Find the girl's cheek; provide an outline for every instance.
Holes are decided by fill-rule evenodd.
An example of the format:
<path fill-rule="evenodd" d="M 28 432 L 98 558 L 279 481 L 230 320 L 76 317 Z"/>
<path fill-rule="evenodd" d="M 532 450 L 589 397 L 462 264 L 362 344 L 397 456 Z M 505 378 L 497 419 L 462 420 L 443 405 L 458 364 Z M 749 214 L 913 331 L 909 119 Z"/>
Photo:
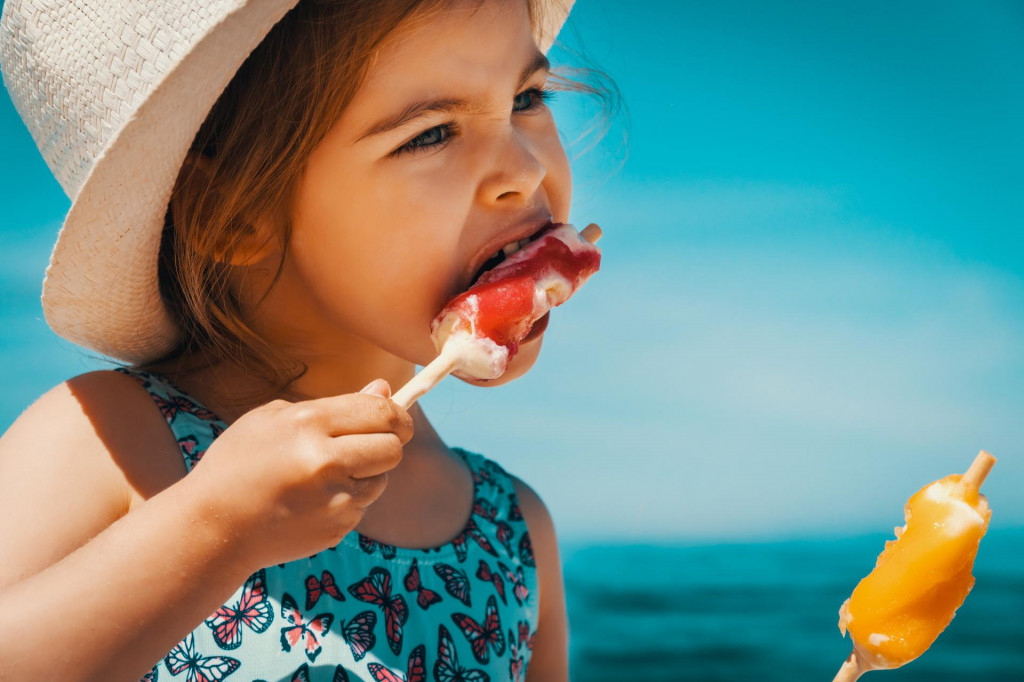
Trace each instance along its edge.
<path fill-rule="evenodd" d="M 389 171 L 375 182 L 377 205 L 385 212 L 414 217 L 420 222 L 435 222 L 439 220 L 449 220 L 463 213 L 467 199 L 472 193 L 465 161 L 458 151 L 445 149 L 437 152 L 425 152 L 423 158 L 410 158 L 397 160 Z"/>
<path fill-rule="evenodd" d="M 553 125 L 554 134 L 547 140 L 544 154 L 547 173 L 544 184 L 553 218 L 557 222 L 567 222 L 572 192 L 572 177 L 570 164 L 567 154 Z"/>

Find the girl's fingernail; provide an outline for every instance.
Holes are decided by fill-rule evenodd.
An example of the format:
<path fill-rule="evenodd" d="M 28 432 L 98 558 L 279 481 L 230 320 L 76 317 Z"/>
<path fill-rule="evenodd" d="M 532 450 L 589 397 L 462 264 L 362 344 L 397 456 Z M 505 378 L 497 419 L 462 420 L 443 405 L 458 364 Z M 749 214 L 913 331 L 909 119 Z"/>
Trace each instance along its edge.
<path fill-rule="evenodd" d="M 379 392 L 378 386 L 381 381 L 380 379 L 376 379 L 372 381 L 359 391 L 359 393 L 364 394 L 371 394 Z"/>
<path fill-rule="evenodd" d="M 391 391 L 389 383 L 383 379 L 375 379 L 362 389 L 361 389 L 359 393 L 379 395 L 386 398 L 391 398 Z"/>

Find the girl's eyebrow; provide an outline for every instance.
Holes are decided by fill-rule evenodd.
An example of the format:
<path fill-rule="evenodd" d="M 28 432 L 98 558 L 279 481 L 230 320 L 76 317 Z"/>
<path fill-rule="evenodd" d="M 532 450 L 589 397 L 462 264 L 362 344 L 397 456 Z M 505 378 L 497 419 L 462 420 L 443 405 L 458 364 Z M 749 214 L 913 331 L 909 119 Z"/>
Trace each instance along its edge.
<path fill-rule="evenodd" d="M 355 142 L 359 142 L 367 138 L 385 133 L 402 126 L 426 113 L 451 113 L 459 111 L 476 111 L 482 108 L 478 101 L 451 97 L 421 101 L 413 103 L 397 114 L 378 121 L 368 128 Z M 550 70 L 550 63 L 548 59 L 543 53 L 537 52 L 532 60 L 522 72 L 516 87 L 517 91 L 536 73 L 543 70 Z"/>

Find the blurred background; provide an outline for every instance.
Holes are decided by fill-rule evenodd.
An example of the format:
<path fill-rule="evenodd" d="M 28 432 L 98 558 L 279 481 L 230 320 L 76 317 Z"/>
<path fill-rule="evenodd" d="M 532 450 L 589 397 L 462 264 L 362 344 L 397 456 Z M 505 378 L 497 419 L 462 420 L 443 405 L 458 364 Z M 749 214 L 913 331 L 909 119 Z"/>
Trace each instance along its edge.
<path fill-rule="evenodd" d="M 575 168 L 574 223 L 598 222 L 605 228 L 603 271 L 552 317 L 541 357 L 531 374 L 503 388 L 482 391 L 449 379 L 423 401 L 447 442 L 485 453 L 531 484 L 545 498 L 560 534 L 571 623 L 573 680 L 829 680 L 850 650 L 836 627 L 838 608 L 900 524 L 905 499 L 932 480 L 964 470 L 981 448 L 1000 458 L 984 488 L 994 512 L 976 564 L 977 584 L 952 625 L 923 658 L 884 677 L 891 680 L 1024 680 L 1024 161 L 1024 5 L 1014 0 L 945 2 L 623 2 L 579 0 L 552 55 L 555 64 L 600 69 L 619 86 L 623 106 L 605 118 L 594 99 L 562 93 L 553 105 Z M 0 350 L 3 354 L 0 424 L 5 430 L 40 393 L 76 374 L 107 365 L 51 333 L 44 322 L 38 296 L 50 250 L 69 203 L 42 160 L 5 93 L 1 99 Z"/>

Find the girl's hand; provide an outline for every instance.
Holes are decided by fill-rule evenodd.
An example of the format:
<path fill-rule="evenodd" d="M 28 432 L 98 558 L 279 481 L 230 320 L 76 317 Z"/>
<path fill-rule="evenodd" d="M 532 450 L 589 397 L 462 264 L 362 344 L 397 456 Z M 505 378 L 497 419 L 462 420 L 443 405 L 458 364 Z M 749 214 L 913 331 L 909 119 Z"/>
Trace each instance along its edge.
<path fill-rule="evenodd" d="M 194 470 L 182 482 L 208 502 L 209 523 L 236 547 L 238 559 L 251 570 L 306 557 L 335 545 L 360 522 L 367 506 L 376 500 L 386 488 L 388 474 L 402 459 L 402 446 L 413 436 L 412 420 L 406 411 L 390 400 L 390 387 L 380 378 L 357 393 L 292 403 L 279 399 L 245 413 L 215 440 Z"/>

